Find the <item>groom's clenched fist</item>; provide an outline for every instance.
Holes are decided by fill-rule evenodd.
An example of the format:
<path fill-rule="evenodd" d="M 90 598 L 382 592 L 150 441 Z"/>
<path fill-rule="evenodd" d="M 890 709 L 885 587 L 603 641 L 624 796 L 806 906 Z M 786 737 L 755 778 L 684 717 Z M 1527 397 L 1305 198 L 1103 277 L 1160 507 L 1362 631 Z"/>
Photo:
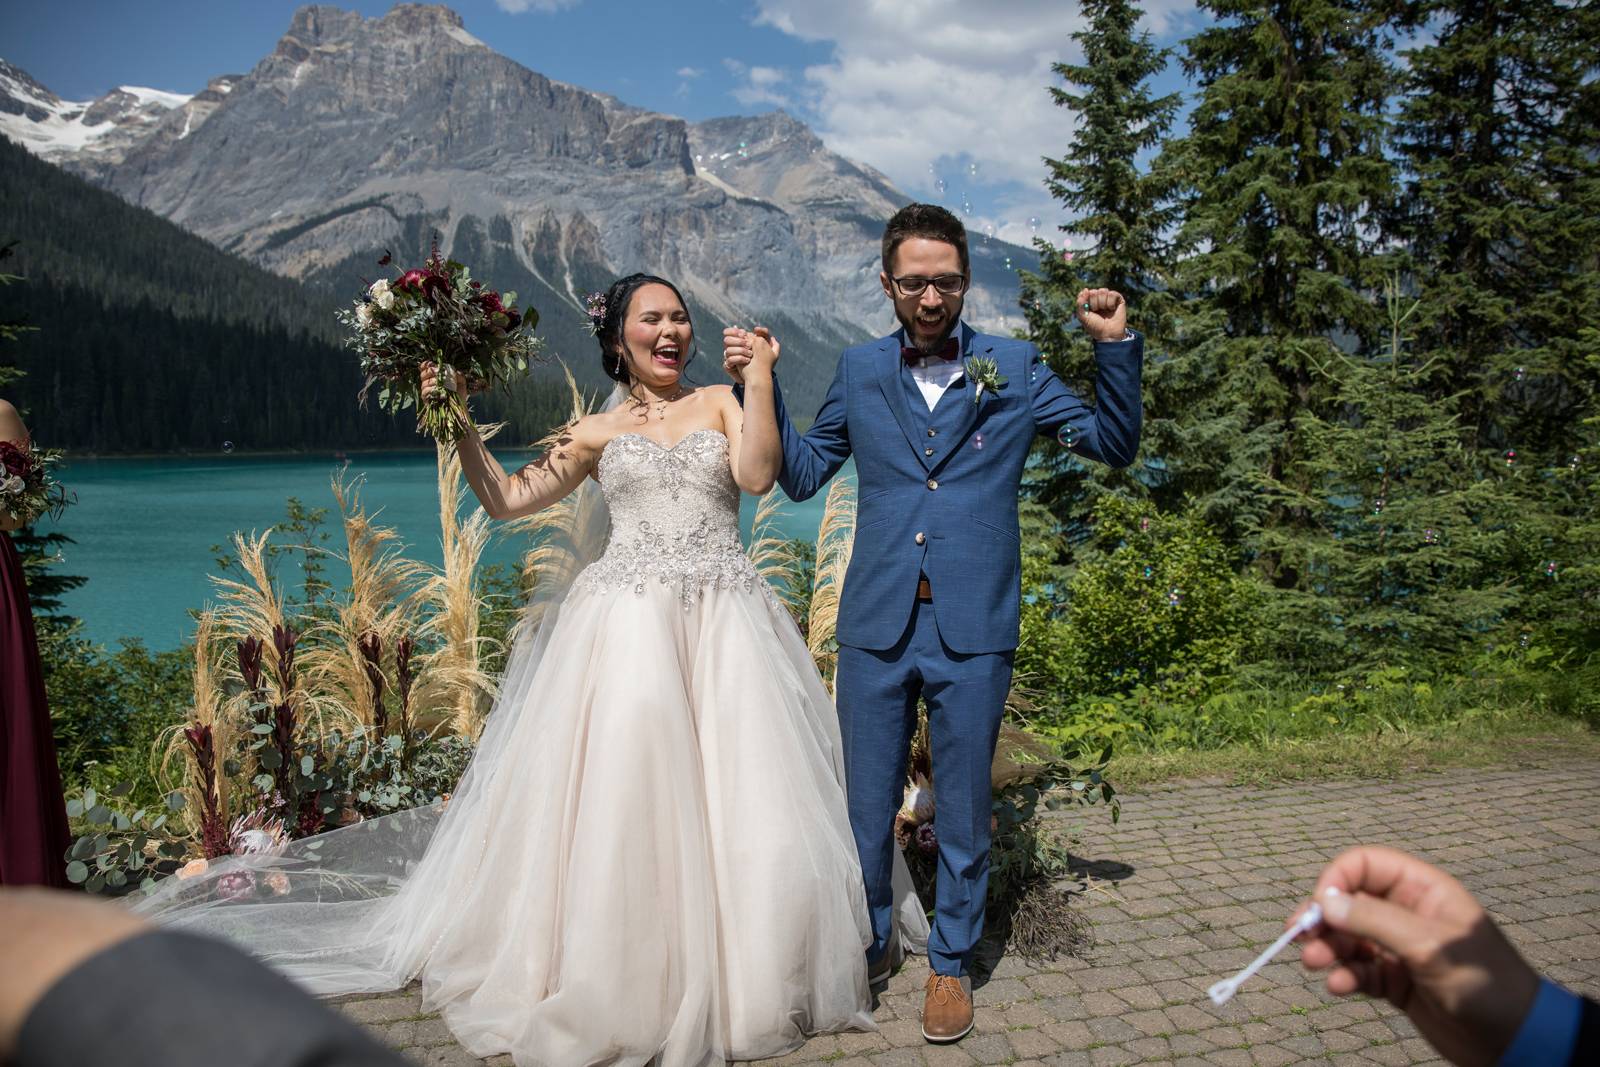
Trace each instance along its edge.
<path fill-rule="evenodd" d="M 1121 294 L 1112 289 L 1080 289 L 1075 300 L 1075 315 L 1094 341 L 1120 341 L 1126 337 L 1126 303 Z"/>

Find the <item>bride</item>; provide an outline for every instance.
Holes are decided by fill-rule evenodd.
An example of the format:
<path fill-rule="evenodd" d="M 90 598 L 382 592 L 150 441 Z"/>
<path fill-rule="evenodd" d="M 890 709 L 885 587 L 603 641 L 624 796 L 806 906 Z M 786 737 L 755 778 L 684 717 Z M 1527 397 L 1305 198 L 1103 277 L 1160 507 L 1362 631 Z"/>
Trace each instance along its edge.
<path fill-rule="evenodd" d="M 739 493 L 769 490 L 781 465 L 770 378 L 779 346 L 758 339 L 742 410 L 726 386 L 691 387 L 681 377 L 695 342 L 690 315 L 676 287 L 663 279 L 638 273 L 618 280 L 590 309 L 605 371 L 619 385 L 607 410 L 578 420 L 545 455 L 508 476 L 473 430 L 459 445 L 463 473 L 490 517 L 524 516 L 565 500 L 592 478 L 610 515 L 602 551 L 514 648 L 494 712 L 453 800 L 295 842 L 286 850 L 215 862 L 201 879 L 166 879 L 135 907 L 160 922 L 230 938 L 318 993 L 390 990 L 420 976 L 425 1008 L 440 1010 L 463 1046 L 480 1057 L 509 1051 L 519 1065 L 659 1064 L 668 1067 L 781 1055 L 817 1032 L 873 1028 L 864 952 L 872 938 L 844 794 L 839 723 L 797 628 L 740 548 Z M 274 880 L 274 897 L 239 902 L 217 890 L 241 873 Z M 927 921 L 903 877 L 902 942 L 924 945 Z"/>

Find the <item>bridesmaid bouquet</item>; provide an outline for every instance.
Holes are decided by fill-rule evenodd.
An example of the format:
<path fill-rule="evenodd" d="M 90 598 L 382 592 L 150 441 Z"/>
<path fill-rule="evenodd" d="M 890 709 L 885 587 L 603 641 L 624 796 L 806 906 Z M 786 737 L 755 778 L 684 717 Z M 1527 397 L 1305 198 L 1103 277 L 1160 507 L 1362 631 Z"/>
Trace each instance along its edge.
<path fill-rule="evenodd" d="M 20 446 L 0 439 L 0 508 L 14 520 L 20 520 L 26 525 L 44 514 L 57 518 L 69 502 L 67 491 L 53 478 L 50 468 L 59 462 L 63 452 L 57 450 L 41 450 L 31 440 Z"/>
<path fill-rule="evenodd" d="M 378 385 L 378 406 L 391 413 L 416 407 L 418 430 L 446 443 L 455 444 L 466 432 L 469 416 L 460 398 L 450 387 L 455 376 L 461 376 L 475 388 L 493 388 L 507 384 L 542 352 L 542 342 L 531 334 L 539 319 L 535 309 L 518 310 L 513 292 L 499 293 L 472 279 L 466 265 L 442 257 L 436 246 L 421 268 L 406 270 L 393 279 L 379 278 L 352 307 L 336 314 L 353 333 L 346 343 L 361 353 L 360 367 L 367 378 L 359 396 L 363 402 L 374 385 Z M 421 366 L 427 362 L 438 363 L 447 388 L 425 398 L 421 391 Z M 378 265 L 391 262 L 387 253 Z"/>

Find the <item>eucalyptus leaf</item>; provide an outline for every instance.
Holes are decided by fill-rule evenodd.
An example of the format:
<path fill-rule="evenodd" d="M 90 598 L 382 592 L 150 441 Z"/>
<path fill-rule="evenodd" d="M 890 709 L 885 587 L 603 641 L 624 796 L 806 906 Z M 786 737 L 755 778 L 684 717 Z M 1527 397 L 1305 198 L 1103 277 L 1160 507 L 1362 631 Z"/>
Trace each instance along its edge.
<path fill-rule="evenodd" d="M 79 860 L 74 860 L 67 865 L 66 874 L 68 881 L 75 885 L 82 885 L 89 877 L 89 870 L 86 864 Z"/>

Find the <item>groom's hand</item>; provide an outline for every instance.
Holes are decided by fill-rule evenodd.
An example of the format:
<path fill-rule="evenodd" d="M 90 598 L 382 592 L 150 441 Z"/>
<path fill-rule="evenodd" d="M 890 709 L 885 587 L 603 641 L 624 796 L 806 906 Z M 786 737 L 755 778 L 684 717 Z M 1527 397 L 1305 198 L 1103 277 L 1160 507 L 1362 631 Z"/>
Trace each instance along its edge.
<path fill-rule="evenodd" d="M 727 327 L 724 331 L 724 370 L 735 382 L 743 384 L 744 367 L 750 363 L 753 356 L 753 346 L 749 333 L 740 327 Z"/>
<path fill-rule="evenodd" d="M 1127 335 L 1126 320 L 1126 304 L 1121 294 L 1112 289 L 1080 289 L 1075 300 L 1075 315 L 1094 341 L 1121 341 Z"/>

